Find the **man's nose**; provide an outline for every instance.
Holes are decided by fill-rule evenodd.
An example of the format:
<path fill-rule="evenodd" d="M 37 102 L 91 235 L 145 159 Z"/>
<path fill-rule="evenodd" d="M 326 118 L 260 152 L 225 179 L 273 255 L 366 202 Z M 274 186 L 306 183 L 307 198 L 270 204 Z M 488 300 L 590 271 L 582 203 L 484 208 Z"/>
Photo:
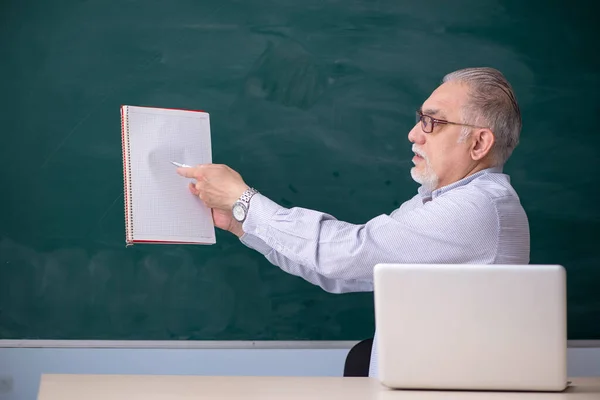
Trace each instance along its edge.
<path fill-rule="evenodd" d="M 423 144 L 425 140 L 425 135 L 421 128 L 421 127 L 420 123 L 416 123 L 415 125 L 410 131 L 408 135 L 408 140 L 412 143 Z"/>

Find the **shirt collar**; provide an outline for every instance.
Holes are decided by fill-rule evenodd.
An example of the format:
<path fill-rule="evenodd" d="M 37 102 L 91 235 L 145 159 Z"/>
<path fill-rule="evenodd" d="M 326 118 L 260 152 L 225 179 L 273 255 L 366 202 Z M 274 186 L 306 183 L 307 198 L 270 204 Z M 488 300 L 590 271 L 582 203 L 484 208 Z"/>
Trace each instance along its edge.
<path fill-rule="evenodd" d="M 497 166 L 495 167 L 487 168 L 453 183 L 437 189 L 433 191 L 428 190 L 421 186 L 418 188 L 418 192 L 422 199 L 424 203 L 433 199 L 451 190 L 465 185 L 469 183 L 475 179 L 485 174 L 492 173 L 502 173 L 502 166 Z"/>

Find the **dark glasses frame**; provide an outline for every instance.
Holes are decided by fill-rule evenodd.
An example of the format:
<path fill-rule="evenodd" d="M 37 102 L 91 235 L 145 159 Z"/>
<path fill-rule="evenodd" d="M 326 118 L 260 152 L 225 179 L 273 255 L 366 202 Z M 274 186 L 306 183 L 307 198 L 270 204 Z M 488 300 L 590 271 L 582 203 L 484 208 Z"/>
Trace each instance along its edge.
<path fill-rule="evenodd" d="M 485 129 L 489 129 L 485 127 L 467 124 L 462 123 L 458 123 L 440 119 L 437 119 L 429 115 L 423 114 L 421 110 L 416 110 L 416 123 L 420 122 L 422 130 L 426 133 L 431 133 L 435 127 L 435 124 L 441 124 L 439 125 L 448 124 L 462 126 L 466 126 L 474 128 Z M 426 128 L 429 124 L 430 128 Z"/>

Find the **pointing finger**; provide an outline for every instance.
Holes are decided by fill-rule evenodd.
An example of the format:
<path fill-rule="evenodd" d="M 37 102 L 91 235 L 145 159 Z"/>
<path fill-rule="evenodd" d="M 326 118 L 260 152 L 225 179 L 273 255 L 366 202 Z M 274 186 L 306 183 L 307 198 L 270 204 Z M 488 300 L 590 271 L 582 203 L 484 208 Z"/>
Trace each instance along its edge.
<path fill-rule="evenodd" d="M 177 173 L 182 176 L 189 178 L 197 178 L 199 174 L 195 168 L 179 167 L 177 169 Z"/>

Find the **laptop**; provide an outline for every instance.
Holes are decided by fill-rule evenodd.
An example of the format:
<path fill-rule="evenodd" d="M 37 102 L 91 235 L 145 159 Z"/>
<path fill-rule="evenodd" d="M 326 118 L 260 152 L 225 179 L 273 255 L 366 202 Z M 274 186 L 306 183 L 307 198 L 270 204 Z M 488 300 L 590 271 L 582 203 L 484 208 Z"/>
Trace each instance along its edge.
<path fill-rule="evenodd" d="M 471 265 L 377 264 L 374 269 L 375 320 L 377 329 L 378 377 L 383 385 L 397 389 L 528 391 L 563 391 L 567 386 L 566 272 L 561 265 Z"/>

